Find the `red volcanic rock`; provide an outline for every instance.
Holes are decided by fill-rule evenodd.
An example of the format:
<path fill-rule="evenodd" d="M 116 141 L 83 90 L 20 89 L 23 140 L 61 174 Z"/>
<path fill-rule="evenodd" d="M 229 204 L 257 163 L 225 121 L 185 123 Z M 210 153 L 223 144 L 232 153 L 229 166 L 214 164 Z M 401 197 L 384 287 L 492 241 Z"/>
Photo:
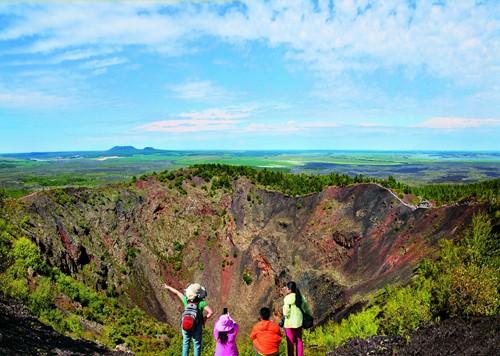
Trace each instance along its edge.
<path fill-rule="evenodd" d="M 57 227 L 57 231 L 65 250 L 69 255 L 71 259 L 76 259 L 76 248 L 73 244 L 70 237 L 60 222 L 55 223 Z"/>

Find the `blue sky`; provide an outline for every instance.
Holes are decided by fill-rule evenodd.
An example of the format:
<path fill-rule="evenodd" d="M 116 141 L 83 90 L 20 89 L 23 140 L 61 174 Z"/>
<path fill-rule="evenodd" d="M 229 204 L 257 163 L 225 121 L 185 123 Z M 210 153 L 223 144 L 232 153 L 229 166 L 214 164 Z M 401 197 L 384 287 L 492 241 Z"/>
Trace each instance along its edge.
<path fill-rule="evenodd" d="M 107 149 L 115 145 L 151 146 L 168 149 L 255 149 L 500 150 L 500 3 L 496 1 L 367 1 L 291 1 L 206 2 L 142 1 L 132 2 L 58 1 L 0 2 L 0 152 L 15 152 Z"/>

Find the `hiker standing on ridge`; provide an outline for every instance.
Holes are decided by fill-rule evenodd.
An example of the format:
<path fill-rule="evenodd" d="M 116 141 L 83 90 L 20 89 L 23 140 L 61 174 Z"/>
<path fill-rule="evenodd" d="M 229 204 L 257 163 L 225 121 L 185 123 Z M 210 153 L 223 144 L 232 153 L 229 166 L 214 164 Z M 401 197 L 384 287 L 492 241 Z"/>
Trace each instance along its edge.
<path fill-rule="evenodd" d="M 188 286 L 185 290 L 185 294 L 170 286 L 165 283 L 162 287 L 177 295 L 185 307 L 181 318 L 181 324 L 183 339 L 182 356 L 188 356 L 189 354 L 190 341 L 193 340 L 194 352 L 194 356 L 201 356 L 202 342 L 202 330 L 205 323 L 213 314 L 212 310 L 204 299 L 207 295 L 206 289 L 196 282 Z M 206 311 L 206 316 L 204 316 L 204 311 Z"/>
<path fill-rule="evenodd" d="M 234 321 L 228 313 L 225 307 L 223 313 L 215 323 L 213 333 L 216 343 L 215 353 L 214 356 L 237 356 L 239 355 L 236 342 L 236 338 L 238 334 L 239 328 L 238 324 Z"/>
<path fill-rule="evenodd" d="M 288 356 L 294 356 L 295 352 L 297 356 L 303 356 L 302 327 L 309 327 L 312 325 L 303 325 L 303 321 L 305 320 L 305 314 L 307 314 L 308 322 L 312 324 L 312 320 L 310 308 L 307 302 L 298 289 L 296 283 L 291 281 L 287 283 L 285 289 L 286 295 L 284 298 L 283 312 L 285 333 L 287 345 L 287 352 Z"/>

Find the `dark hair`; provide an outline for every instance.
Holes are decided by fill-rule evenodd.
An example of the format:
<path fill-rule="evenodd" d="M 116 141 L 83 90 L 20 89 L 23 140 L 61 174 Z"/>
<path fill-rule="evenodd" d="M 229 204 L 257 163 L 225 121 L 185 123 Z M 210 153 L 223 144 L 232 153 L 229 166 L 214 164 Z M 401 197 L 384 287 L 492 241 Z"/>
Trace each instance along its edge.
<path fill-rule="evenodd" d="M 300 308 L 302 307 L 302 303 L 303 301 L 302 296 L 299 289 L 297 287 L 296 283 L 292 281 L 291 281 L 287 283 L 287 287 L 291 292 L 296 294 L 296 296 L 295 305 Z"/>
<path fill-rule="evenodd" d="M 265 307 L 264 307 L 259 310 L 260 317 L 264 320 L 269 320 L 270 316 L 271 313 L 269 308 Z"/>
<path fill-rule="evenodd" d="M 226 343 L 228 339 L 228 337 L 227 332 L 219 331 L 218 334 L 219 342 L 220 340 L 221 344 L 226 344 Z"/>

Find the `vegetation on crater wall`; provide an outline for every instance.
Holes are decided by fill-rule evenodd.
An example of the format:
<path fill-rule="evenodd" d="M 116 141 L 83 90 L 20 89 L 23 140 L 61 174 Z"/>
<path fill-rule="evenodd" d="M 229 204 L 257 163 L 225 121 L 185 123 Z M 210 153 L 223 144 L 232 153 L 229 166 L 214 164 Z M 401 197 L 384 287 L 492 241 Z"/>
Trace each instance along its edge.
<path fill-rule="evenodd" d="M 442 239 L 439 257 L 434 261 L 427 259 L 420 264 L 415 277 L 408 286 L 388 286 L 369 303 L 365 310 L 351 315 L 340 323 L 329 322 L 305 333 L 306 343 L 326 348 L 336 347 L 351 339 L 362 338 L 379 334 L 403 336 L 423 325 L 451 317 L 488 316 L 497 315 L 500 311 L 500 237 L 493 231 L 491 222 L 485 214 L 474 216 L 472 226 L 462 240 L 456 242 Z"/>

